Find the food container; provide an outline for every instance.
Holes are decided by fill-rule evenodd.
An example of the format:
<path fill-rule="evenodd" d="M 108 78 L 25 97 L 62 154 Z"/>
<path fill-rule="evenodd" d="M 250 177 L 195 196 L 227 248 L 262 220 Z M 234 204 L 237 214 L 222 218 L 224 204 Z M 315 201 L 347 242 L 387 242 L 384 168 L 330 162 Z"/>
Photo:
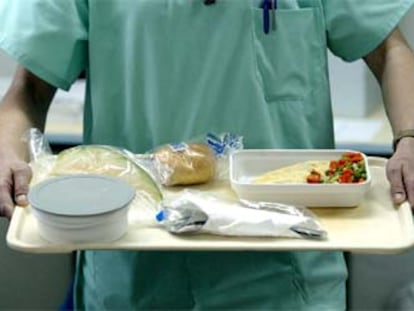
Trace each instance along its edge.
<path fill-rule="evenodd" d="M 363 199 L 371 183 L 371 177 L 366 156 L 362 154 L 366 169 L 367 177 L 364 182 L 354 183 L 336 183 L 330 184 L 320 183 L 316 184 L 300 183 L 289 183 L 257 184 L 252 181 L 261 175 L 274 170 L 303 162 L 315 160 L 337 160 L 346 152 L 356 152 L 352 150 L 342 150 L 314 149 L 310 150 L 294 149 L 264 149 L 260 150 L 252 149 L 247 149 L 234 152 L 230 157 L 230 176 L 231 186 L 240 199 L 259 201 L 278 202 L 290 204 L 301 205 L 309 207 L 350 207 L 357 206 Z"/>
<path fill-rule="evenodd" d="M 87 174 L 50 178 L 32 187 L 29 192 L 28 196 L 34 215 L 37 220 L 39 233 L 42 238 L 51 242 L 64 243 L 93 242 L 109 242 L 118 239 L 126 232 L 128 224 L 128 207 L 135 195 L 135 189 L 127 183 L 117 178 L 106 176 Z"/>

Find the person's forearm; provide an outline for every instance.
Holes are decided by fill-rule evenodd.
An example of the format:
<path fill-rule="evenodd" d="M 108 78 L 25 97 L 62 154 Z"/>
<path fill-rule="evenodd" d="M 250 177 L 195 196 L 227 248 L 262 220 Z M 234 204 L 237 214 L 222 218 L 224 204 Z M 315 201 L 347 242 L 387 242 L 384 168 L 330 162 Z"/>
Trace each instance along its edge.
<path fill-rule="evenodd" d="M 20 157 L 27 158 L 27 146 L 22 140 L 24 132 L 31 127 L 44 126 L 42 120 L 25 107 L 29 100 L 26 98 L 22 98 L 22 96 L 8 93 L 3 100 L 0 107 L 0 148 L 10 148 L 12 151 L 17 152 Z"/>
<path fill-rule="evenodd" d="M 27 157 L 27 146 L 21 139 L 26 131 L 33 126 L 43 131 L 45 124 L 47 111 L 54 92 L 53 88 L 45 87 L 42 82 L 37 82 L 30 73 L 21 68 L 19 68 L 11 86 L 1 102 L 0 107 L 0 149 L 6 146 L 19 154 L 20 157 Z"/>
<path fill-rule="evenodd" d="M 410 129 L 414 129 L 414 54 L 398 30 L 395 30 L 385 42 L 372 53 L 365 58 L 368 65 L 376 77 L 381 86 L 385 107 L 394 135 L 400 131 Z"/>

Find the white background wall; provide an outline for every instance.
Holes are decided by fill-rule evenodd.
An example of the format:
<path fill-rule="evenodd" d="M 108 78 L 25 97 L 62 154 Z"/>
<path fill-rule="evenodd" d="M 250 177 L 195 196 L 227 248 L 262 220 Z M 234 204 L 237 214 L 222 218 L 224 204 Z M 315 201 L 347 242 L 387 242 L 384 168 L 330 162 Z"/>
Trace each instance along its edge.
<path fill-rule="evenodd" d="M 0 76 L 11 77 L 13 73 L 16 66 L 15 62 L 8 57 L 1 49 L 0 51 Z"/>

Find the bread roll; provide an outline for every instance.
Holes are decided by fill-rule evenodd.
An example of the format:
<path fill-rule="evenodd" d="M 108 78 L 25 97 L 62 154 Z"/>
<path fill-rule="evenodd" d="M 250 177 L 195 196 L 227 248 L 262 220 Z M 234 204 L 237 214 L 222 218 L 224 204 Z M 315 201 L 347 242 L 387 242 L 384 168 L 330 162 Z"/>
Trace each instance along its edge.
<path fill-rule="evenodd" d="M 205 183 L 213 179 L 215 175 L 215 157 L 213 151 L 207 145 L 198 143 L 182 144 L 179 149 L 171 145 L 167 145 L 160 148 L 154 153 L 155 165 L 160 177 L 161 183 L 167 186 L 180 185 L 191 185 Z"/>

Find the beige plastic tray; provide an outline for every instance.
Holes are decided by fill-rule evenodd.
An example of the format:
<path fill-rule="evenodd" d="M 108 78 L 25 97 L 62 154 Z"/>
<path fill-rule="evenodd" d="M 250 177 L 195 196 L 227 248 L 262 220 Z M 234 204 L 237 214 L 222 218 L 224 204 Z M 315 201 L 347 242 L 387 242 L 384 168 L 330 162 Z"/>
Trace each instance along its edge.
<path fill-rule="evenodd" d="M 389 186 L 385 174 L 385 168 L 386 160 L 381 158 L 368 158 L 373 180 L 371 187 L 361 204 L 353 208 L 331 208 L 312 209 L 318 216 L 323 226 L 328 232 L 328 239 L 324 241 L 282 238 L 258 238 L 228 237 L 208 235 L 172 235 L 156 224 L 152 217 L 138 209 L 130 209 L 129 214 L 129 227 L 126 234 L 119 240 L 109 243 L 67 244 L 52 244 L 41 239 L 37 229 L 37 224 L 30 207 L 26 208 L 17 207 L 10 223 L 7 235 L 7 242 L 10 247 L 16 250 L 34 253 L 61 253 L 84 249 L 154 250 L 293 250 L 338 250 L 368 253 L 397 253 L 402 252 L 414 246 L 414 230 L 412 213 L 409 204 L 405 203 L 398 207 L 393 206 L 389 193 Z M 198 188 L 220 195 L 236 199 L 235 195 L 227 184 L 215 184 Z"/>

